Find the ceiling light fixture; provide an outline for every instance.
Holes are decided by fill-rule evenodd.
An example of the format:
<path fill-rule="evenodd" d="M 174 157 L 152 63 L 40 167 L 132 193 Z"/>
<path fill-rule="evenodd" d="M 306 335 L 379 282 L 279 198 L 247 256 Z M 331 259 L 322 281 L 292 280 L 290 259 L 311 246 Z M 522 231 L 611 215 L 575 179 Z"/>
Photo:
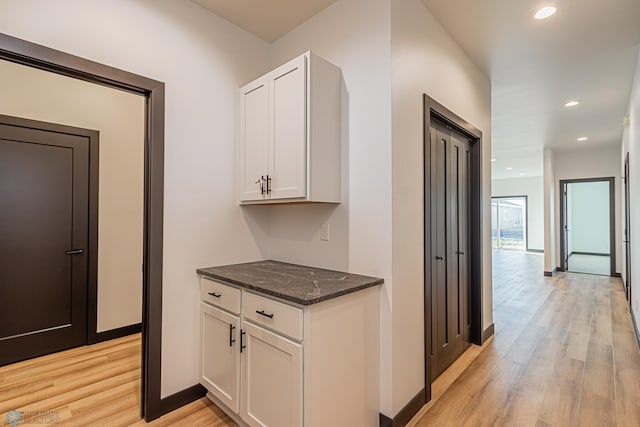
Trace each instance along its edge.
<path fill-rule="evenodd" d="M 565 107 L 573 107 L 579 105 L 580 103 L 579 101 L 571 100 L 573 101 L 569 101 L 564 104 Z"/>
<path fill-rule="evenodd" d="M 525 173 L 521 173 L 518 175 L 523 176 L 525 175 Z"/>
<path fill-rule="evenodd" d="M 534 17 L 538 20 L 542 20 L 548 18 L 554 14 L 555 14 L 557 10 L 556 7 L 552 6 L 547 6 L 540 9 L 535 13 Z"/>
<path fill-rule="evenodd" d="M 514 167 L 508 167 L 505 169 L 510 170 L 514 169 L 512 168 Z"/>
<path fill-rule="evenodd" d="M 577 141 L 583 142 L 588 140 L 588 137 L 581 137 L 577 138 Z"/>
<path fill-rule="evenodd" d="M 494 162 L 498 160 L 494 158 L 493 158 L 492 157 L 491 162 Z"/>

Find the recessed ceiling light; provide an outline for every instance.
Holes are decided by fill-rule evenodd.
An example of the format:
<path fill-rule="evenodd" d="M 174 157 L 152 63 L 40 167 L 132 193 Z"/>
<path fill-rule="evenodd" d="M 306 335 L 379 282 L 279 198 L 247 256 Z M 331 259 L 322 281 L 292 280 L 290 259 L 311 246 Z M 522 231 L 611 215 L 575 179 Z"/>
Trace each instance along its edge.
<path fill-rule="evenodd" d="M 498 160 L 494 158 L 493 158 L 492 157 L 491 162 L 494 162 Z"/>
<path fill-rule="evenodd" d="M 525 173 L 521 173 L 518 175 L 523 176 L 525 175 Z"/>
<path fill-rule="evenodd" d="M 564 104 L 565 107 L 573 107 L 579 105 L 580 103 L 579 101 L 571 100 L 573 101 L 569 101 Z"/>
<path fill-rule="evenodd" d="M 577 141 L 583 142 L 588 140 L 588 137 L 581 137 L 577 138 Z"/>
<path fill-rule="evenodd" d="M 542 20 L 547 18 L 551 16 L 556 13 L 557 9 L 553 6 L 547 6 L 538 10 L 534 16 L 536 20 Z"/>
<path fill-rule="evenodd" d="M 505 169 L 510 170 L 514 169 L 512 168 L 514 167 L 508 167 Z"/>

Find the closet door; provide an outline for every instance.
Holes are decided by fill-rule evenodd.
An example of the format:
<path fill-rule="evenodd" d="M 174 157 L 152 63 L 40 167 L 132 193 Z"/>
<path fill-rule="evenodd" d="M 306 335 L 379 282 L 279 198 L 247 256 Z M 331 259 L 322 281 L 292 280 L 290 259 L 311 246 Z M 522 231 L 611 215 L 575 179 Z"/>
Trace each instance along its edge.
<path fill-rule="evenodd" d="M 432 326 L 431 359 L 431 376 L 433 380 L 463 353 L 469 344 L 469 297 L 467 260 L 468 256 L 468 166 L 469 146 L 465 137 L 444 126 L 434 123 L 431 133 L 431 241 L 432 257 L 431 264 Z"/>

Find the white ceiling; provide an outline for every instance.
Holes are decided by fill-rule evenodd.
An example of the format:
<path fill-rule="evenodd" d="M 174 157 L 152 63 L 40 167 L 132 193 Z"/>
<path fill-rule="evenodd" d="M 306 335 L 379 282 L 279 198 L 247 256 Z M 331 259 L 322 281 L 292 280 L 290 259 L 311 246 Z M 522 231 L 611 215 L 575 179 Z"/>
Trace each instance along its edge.
<path fill-rule="evenodd" d="M 337 1 L 338 0 L 191 0 L 217 15 L 269 42 L 274 41 L 311 17 Z"/>
<path fill-rule="evenodd" d="M 627 109 L 640 40 L 640 0 L 634 0 L 475 0 L 421 0 L 434 16 L 492 80 L 492 125 L 493 178 L 503 178 L 542 175 L 542 147 L 551 147 L 561 150 L 582 149 L 595 146 L 614 146 L 620 144 L 623 118 Z M 539 21 L 532 18 L 536 10 L 547 4 L 555 5 L 559 11 L 547 20 Z M 581 100 L 581 104 L 571 109 L 564 108 L 563 103 L 573 99 Z M 575 140 L 581 136 L 588 136 L 590 141 L 581 143 Z"/>
<path fill-rule="evenodd" d="M 542 175 L 542 147 L 569 150 L 600 146 L 614 146 L 620 143 L 623 117 L 626 113 L 640 40 L 640 0 L 420 0 L 492 81 L 492 127 L 493 178 L 504 178 Z M 337 0 L 192 0 L 216 14 L 271 43 Z M 547 20 L 539 21 L 533 19 L 534 14 L 542 5 L 556 5 L 559 11 Z M 579 106 L 567 110 L 562 104 L 571 99 L 582 101 Z M 579 136 L 588 136 L 588 142 L 576 142 Z"/>

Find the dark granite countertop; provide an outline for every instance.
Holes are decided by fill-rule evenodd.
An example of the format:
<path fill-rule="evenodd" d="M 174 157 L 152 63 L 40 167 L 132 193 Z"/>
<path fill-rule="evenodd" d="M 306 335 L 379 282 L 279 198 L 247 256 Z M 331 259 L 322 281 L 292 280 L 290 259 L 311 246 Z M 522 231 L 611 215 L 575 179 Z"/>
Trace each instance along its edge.
<path fill-rule="evenodd" d="M 383 284 L 383 279 L 292 264 L 269 260 L 256 262 L 197 269 L 197 273 L 205 277 L 218 280 L 295 303 L 303 305 L 309 305 L 334 298 L 370 287 Z"/>

